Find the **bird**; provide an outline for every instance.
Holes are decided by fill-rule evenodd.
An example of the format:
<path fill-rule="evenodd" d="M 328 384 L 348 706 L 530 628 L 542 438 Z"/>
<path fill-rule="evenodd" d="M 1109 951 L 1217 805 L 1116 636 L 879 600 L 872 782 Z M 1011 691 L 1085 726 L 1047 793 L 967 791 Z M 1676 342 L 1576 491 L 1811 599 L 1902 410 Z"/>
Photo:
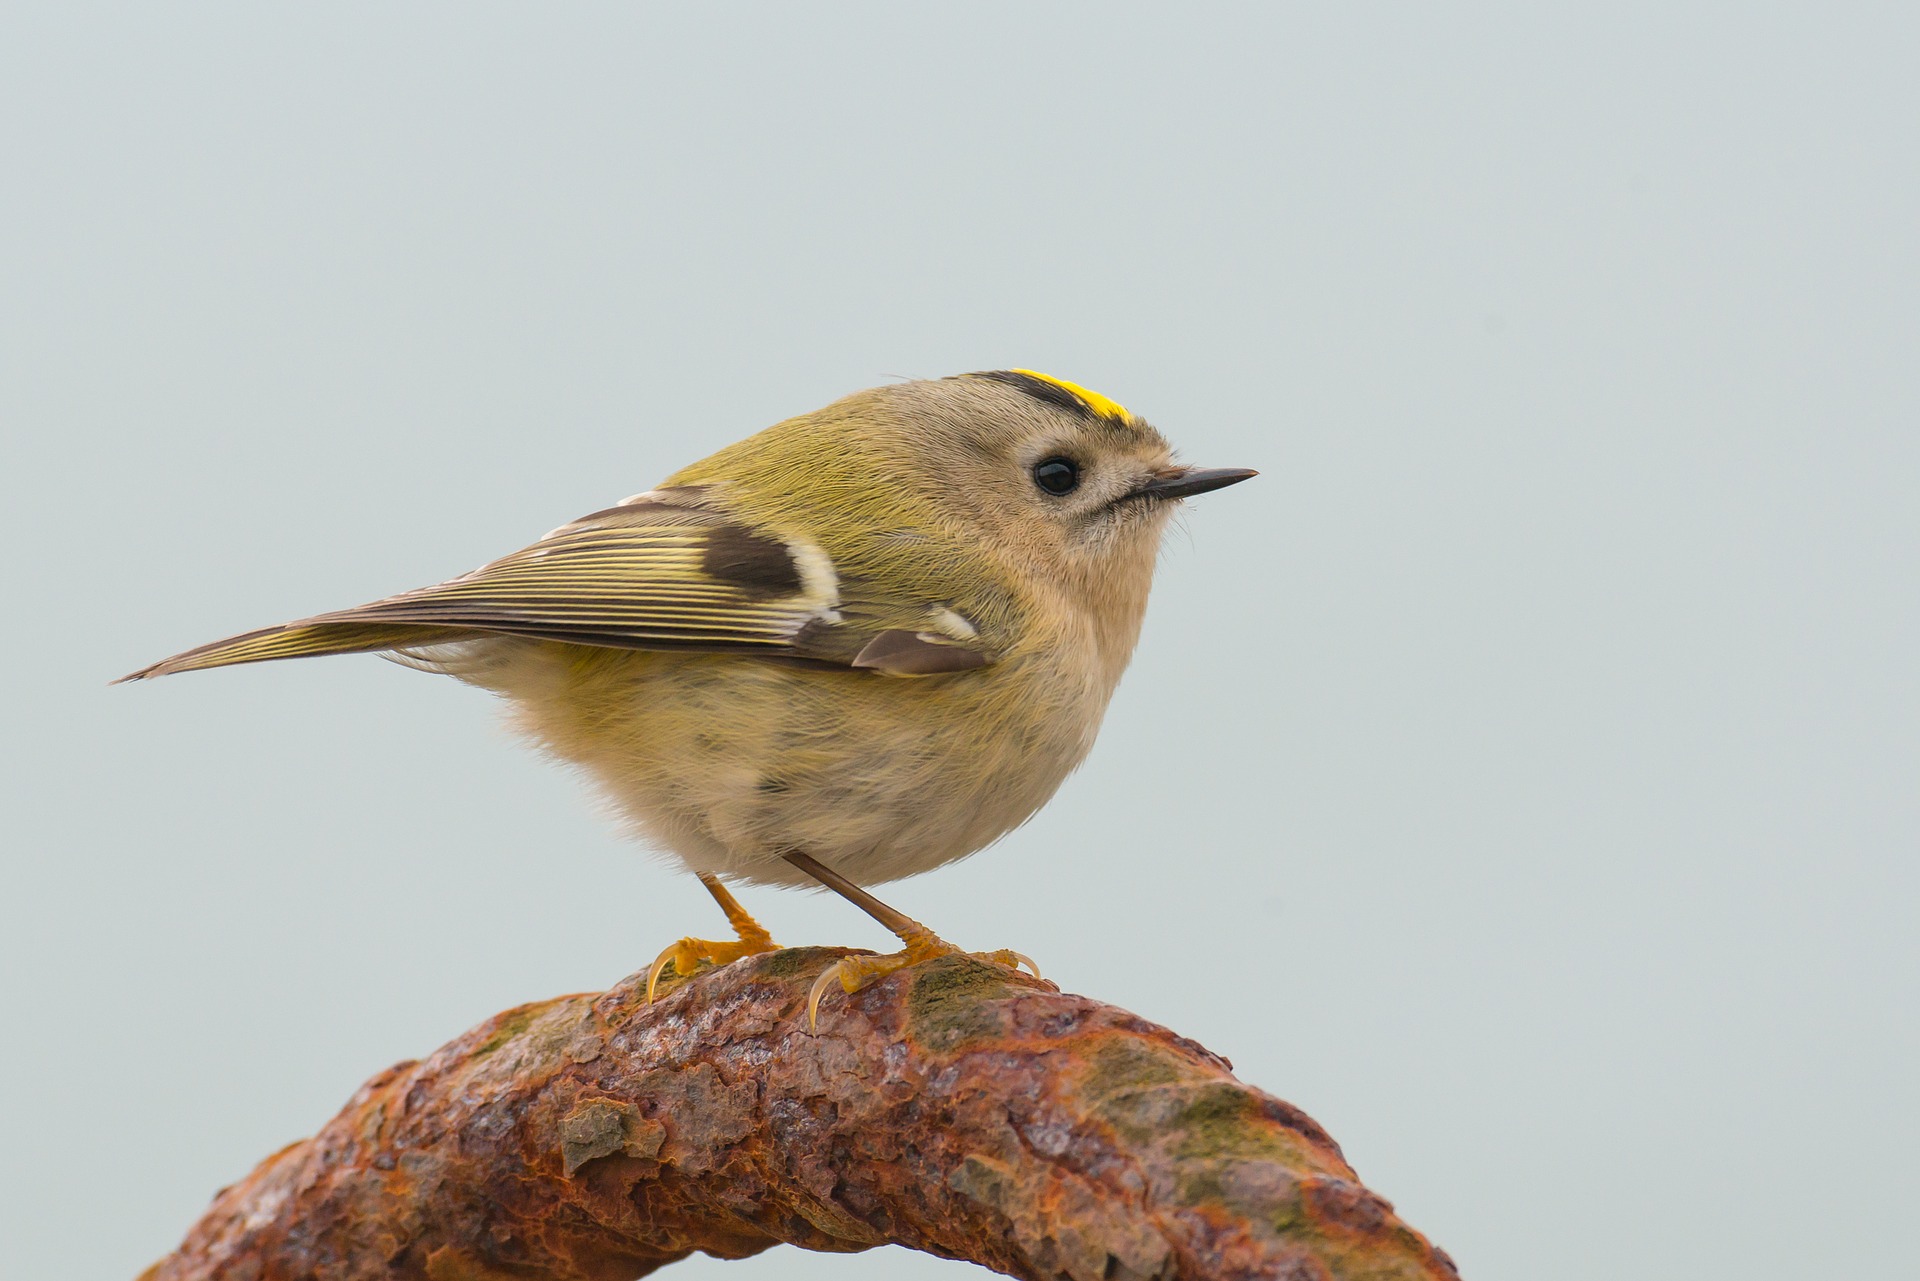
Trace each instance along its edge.
<path fill-rule="evenodd" d="M 369 652 L 500 695 L 518 734 L 586 775 L 631 834 L 696 875 L 725 914 L 733 939 L 680 938 L 648 970 L 649 1002 L 669 967 L 676 978 L 779 946 L 735 897 L 728 886 L 825 886 L 899 937 L 897 953 L 846 955 L 820 975 L 807 999 L 810 1026 L 831 983 L 851 993 L 908 965 L 962 951 L 865 888 L 939 868 L 986 847 L 1031 817 L 1086 757 L 1139 636 L 1163 533 L 1182 500 L 1247 480 L 1255 470 L 1182 465 L 1159 430 L 1105 395 L 1038 370 L 1004 369 L 876 386 L 762 430 L 616 504 L 560 526 L 524 548 L 439 584 L 201 645 L 132 672 L 121 682 L 264 660 Z M 1001 948 L 972 956 L 1039 971 L 1023 953 Z"/>

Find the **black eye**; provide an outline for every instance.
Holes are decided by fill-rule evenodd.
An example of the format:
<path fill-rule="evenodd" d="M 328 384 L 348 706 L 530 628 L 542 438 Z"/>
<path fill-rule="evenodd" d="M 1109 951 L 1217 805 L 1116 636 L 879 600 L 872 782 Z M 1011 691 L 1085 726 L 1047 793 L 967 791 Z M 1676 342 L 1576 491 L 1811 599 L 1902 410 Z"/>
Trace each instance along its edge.
<path fill-rule="evenodd" d="M 1032 472 L 1033 479 L 1040 488 L 1051 495 L 1062 496 L 1070 493 L 1078 487 L 1080 480 L 1080 470 L 1077 464 L 1069 458 L 1055 456 L 1045 459 L 1034 466 Z"/>

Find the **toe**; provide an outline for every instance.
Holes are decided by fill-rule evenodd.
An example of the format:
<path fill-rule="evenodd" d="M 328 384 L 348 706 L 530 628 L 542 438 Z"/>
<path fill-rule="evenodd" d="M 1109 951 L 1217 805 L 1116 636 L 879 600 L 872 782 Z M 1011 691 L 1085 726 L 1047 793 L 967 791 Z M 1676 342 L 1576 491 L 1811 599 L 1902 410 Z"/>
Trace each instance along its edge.
<path fill-rule="evenodd" d="M 1025 954 L 1007 949 L 981 953 L 968 953 L 928 932 L 908 939 L 906 947 L 899 952 L 885 955 L 856 955 L 844 957 L 830 965 L 815 981 L 808 995 L 808 1025 L 810 1030 L 817 1028 L 817 1011 L 831 984 L 837 979 L 845 993 L 851 994 L 899 970 L 924 961 L 955 955 L 964 955 L 1016 971 L 1023 966 L 1037 978 L 1041 977 L 1037 964 Z"/>
<path fill-rule="evenodd" d="M 779 950 L 778 946 L 765 931 L 760 931 L 757 937 L 722 942 L 689 937 L 680 939 L 661 952 L 649 969 L 647 987 L 647 1003 L 654 1000 L 666 968 L 671 965 L 675 979 L 688 979 L 699 969 L 714 965 L 720 965 L 749 956 Z"/>

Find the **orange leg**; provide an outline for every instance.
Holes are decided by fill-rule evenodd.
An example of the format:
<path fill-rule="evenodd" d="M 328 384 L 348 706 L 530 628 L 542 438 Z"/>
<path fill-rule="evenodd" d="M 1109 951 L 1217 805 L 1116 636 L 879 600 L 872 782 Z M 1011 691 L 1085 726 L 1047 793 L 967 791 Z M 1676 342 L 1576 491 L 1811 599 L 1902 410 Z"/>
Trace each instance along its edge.
<path fill-rule="evenodd" d="M 725 964 L 744 957 L 778 950 L 778 946 L 767 931 L 737 901 L 716 876 L 700 872 L 699 879 L 719 905 L 736 933 L 736 941 L 724 942 L 686 937 L 669 946 L 656 958 L 648 974 L 647 1001 L 653 1002 L 663 972 L 670 963 L 677 978 L 687 978 L 703 966 Z"/>

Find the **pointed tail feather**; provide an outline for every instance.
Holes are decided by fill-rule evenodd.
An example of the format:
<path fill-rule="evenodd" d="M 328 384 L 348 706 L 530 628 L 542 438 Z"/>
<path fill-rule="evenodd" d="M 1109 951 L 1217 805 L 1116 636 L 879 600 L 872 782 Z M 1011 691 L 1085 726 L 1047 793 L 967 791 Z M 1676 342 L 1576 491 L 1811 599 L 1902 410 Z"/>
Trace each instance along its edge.
<path fill-rule="evenodd" d="M 257 630 L 190 649 L 117 679 L 113 684 L 148 679 L 179 672 L 278 659 L 380 651 L 404 647 L 428 646 L 475 637 L 478 633 L 471 629 L 423 625 L 399 625 L 387 623 L 327 622 L 318 620 Z"/>

